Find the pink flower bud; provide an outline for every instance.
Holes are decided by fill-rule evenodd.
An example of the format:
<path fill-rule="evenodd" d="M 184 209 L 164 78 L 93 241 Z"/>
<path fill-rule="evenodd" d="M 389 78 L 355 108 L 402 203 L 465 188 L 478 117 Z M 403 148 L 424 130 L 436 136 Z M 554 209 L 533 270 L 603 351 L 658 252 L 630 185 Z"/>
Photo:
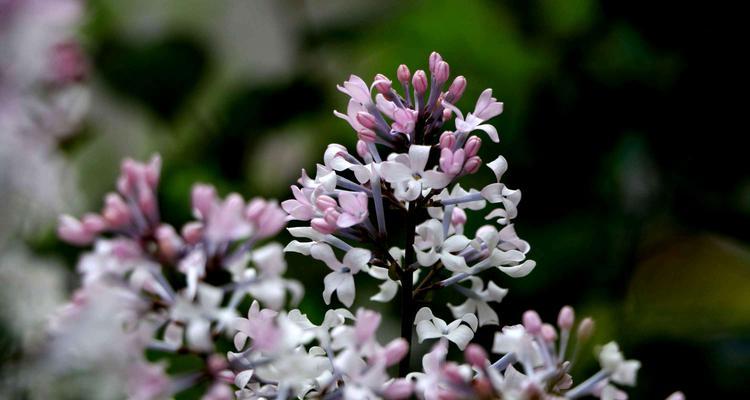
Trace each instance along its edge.
<path fill-rule="evenodd" d="M 544 340 L 551 343 L 557 340 L 557 333 L 555 329 L 552 325 L 546 323 L 542 325 L 541 331 L 541 335 Z"/>
<path fill-rule="evenodd" d="M 595 326 L 594 322 L 591 318 L 587 317 L 580 322 L 577 333 L 578 339 L 584 341 L 588 340 L 592 336 Z"/>
<path fill-rule="evenodd" d="M 464 92 L 467 85 L 467 80 L 463 76 L 459 76 L 454 79 L 448 90 L 448 96 L 450 103 L 454 104 L 461 98 Z"/>
<path fill-rule="evenodd" d="M 460 225 L 464 225 L 467 221 L 467 216 L 464 210 L 458 207 L 454 207 L 452 212 L 451 219 L 451 223 L 455 226 Z"/>
<path fill-rule="evenodd" d="M 374 143 L 376 139 L 376 134 L 373 130 L 365 128 L 362 128 L 357 131 L 358 138 L 361 142 L 362 141 L 369 143 Z"/>
<path fill-rule="evenodd" d="M 356 145 L 356 150 L 358 155 L 363 159 L 365 159 L 369 154 L 369 150 L 367 144 L 365 140 L 359 140 Z"/>
<path fill-rule="evenodd" d="M 575 315 L 573 307 L 568 306 L 564 306 L 560 311 L 558 318 L 557 323 L 561 330 L 569 331 L 572 327 L 574 323 L 575 319 Z"/>
<path fill-rule="evenodd" d="M 182 246 L 182 241 L 172 226 L 166 224 L 162 224 L 155 230 L 155 235 L 160 253 L 170 259 L 175 259 L 177 256 L 179 251 Z"/>
<path fill-rule="evenodd" d="M 143 190 L 139 190 L 138 195 L 138 205 L 143 214 L 153 223 L 156 223 L 158 219 L 158 210 L 157 201 L 154 192 L 148 188 L 142 187 Z"/>
<path fill-rule="evenodd" d="M 377 125 L 377 121 L 373 115 L 369 113 L 364 111 L 357 112 L 356 118 L 359 123 L 366 128 L 370 129 L 374 129 Z"/>
<path fill-rule="evenodd" d="M 482 163 L 481 159 L 477 156 L 472 156 L 474 157 L 471 157 L 467 160 L 466 161 L 464 165 L 464 171 L 468 174 L 472 174 L 476 173 L 479 169 L 481 167 Z"/>
<path fill-rule="evenodd" d="M 72 41 L 55 44 L 52 50 L 52 67 L 53 79 L 60 83 L 69 83 L 79 81 L 85 78 L 88 72 L 89 68 L 85 55 L 79 44 Z M 3 10 L 0 10 L 1 15 Z"/>
<path fill-rule="evenodd" d="M 530 334 L 535 335 L 540 333 L 542 326 L 542 322 L 537 312 L 533 311 L 534 310 L 529 310 L 524 313 L 522 318 L 523 324 L 526 330 Z"/>
<path fill-rule="evenodd" d="M 448 63 L 444 61 L 437 62 L 437 64 L 433 73 L 436 82 L 438 86 L 442 85 L 448 80 L 450 73 L 450 68 Z"/>
<path fill-rule="evenodd" d="M 313 218 L 311 221 L 311 227 L 317 231 L 324 234 L 330 234 L 336 231 L 336 227 L 335 223 L 330 225 L 325 219 L 321 218 Z"/>
<path fill-rule="evenodd" d="M 477 155 L 482 143 L 481 139 L 477 136 L 470 136 L 467 140 L 464 146 L 465 153 L 467 158 L 469 158 Z"/>
<path fill-rule="evenodd" d="M 390 400 L 401 400 L 410 398 L 412 394 L 413 390 L 413 384 L 411 380 L 404 378 L 397 378 L 390 383 L 386 389 L 382 393 L 385 399 Z"/>
<path fill-rule="evenodd" d="M 337 226 L 337 222 L 342 213 L 335 208 L 329 208 L 325 210 L 324 214 L 324 218 L 327 223 L 333 226 Z"/>
<path fill-rule="evenodd" d="M 107 229 L 107 223 L 104 218 L 97 214 L 89 213 L 84 215 L 82 219 L 82 223 L 85 229 L 90 233 L 97 234 Z"/>
<path fill-rule="evenodd" d="M 327 195 L 319 195 L 316 200 L 316 206 L 320 211 L 325 212 L 331 208 L 336 208 L 338 204 L 336 200 L 331 197 Z"/>
<path fill-rule="evenodd" d="M 251 220 L 255 225 L 256 230 L 255 234 L 258 239 L 266 238 L 277 234 L 286 224 L 288 214 L 280 207 L 276 201 L 266 201 L 262 213 L 255 218 Z"/>
<path fill-rule="evenodd" d="M 454 133 L 449 131 L 446 131 L 440 136 L 439 141 L 439 145 L 441 149 L 452 149 L 454 146 L 456 142 L 456 138 Z"/>
<path fill-rule="evenodd" d="M 130 223 L 131 217 L 131 213 L 129 208 L 122 198 L 118 194 L 110 193 L 105 196 L 105 205 L 102 214 L 108 225 L 113 228 L 119 228 Z"/>
<path fill-rule="evenodd" d="M 412 83 L 416 91 L 419 95 L 423 95 L 426 92 L 428 84 L 427 77 L 423 70 L 417 70 L 414 75 L 412 79 Z"/>
<path fill-rule="evenodd" d="M 392 81 L 382 74 L 377 74 L 374 79 L 375 83 L 374 83 L 376 90 L 380 93 L 385 95 L 390 94 L 392 85 Z"/>
<path fill-rule="evenodd" d="M 398 67 L 397 72 L 397 77 L 399 81 L 400 82 L 406 86 L 409 82 L 411 75 L 409 69 L 405 64 L 402 64 Z"/>
<path fill-rule="evenodd" d="M 198 222 L 190 222 L 183 226 L 181 233 L 184 240 L 189 244 L 193 245 L 198 243 L 202 240 L 204 228 L 202 223 Z"/>
<path fill-rule="evenodd" d="M 216 354 L 212 354 L 214 355 L 209 356 L 207 360 L 206 365 L 210 373 L 214 375 L 225 369 L 229 367 L 227 360 L 223 356 Z"/>
<path fill-rule="evenodd" d="M 363 344 L 372 339 L 381 321 L 381 315 L 375 311 L 364 309 L 359 309 L 356 314 L 355 333 L 355 338 L 359 344 Z"/>
<path fill-rule="evenodd" d="M 245 209 L 245 216 L 248 220 L 253 221 L 259 219 L 267 205 L 267 203 L 264 199 L 255 197 L 248 204 Z"/>
<path fill-rule="evenodd" d="M 447 148 L 442 148 L 439 162 L 441 170 L 448 174 L 452 175 L 456 175 L 461 171 L 464 164 L 465 157 L 463 149 L 459 149 L 454 152 Z"/>
<path fill-rule="evenodd" d="M 448 363 L 443 366 L 443 371 L 442 371 L 444 379 L 450 384 L 450 383 L 454 384 L 458 386 L 462 384 L 464 380 L 463 374 L 462 374 L 460 369 L 457 364 L 453 363 Z"/>
<path fill-rule="evenodd" d="M 192 189 L 191 197 L 192 207 L 197 217 L 201 219 L 206 219 L 210 213 L 213 207 L 217 204 L 218 200 L 215 188 L 213 186 L 205 184 L 195 184 Z"/>
<path fill-rule="evenodd" d="M 409 346 L 405 339 L 401 338 L 396 338 L 390 342 L 385 346 L 385 350 L 386 366 L 390 366 L 395 364 L 401 361 L 408 351 Z"/>
<path fill-rule="evenodd" d="M 429 59 L 429 69 L 434 75 L 437 64 L 443 60 L 441 55 L 437 52 L 433 52 L 430 54 Z"/>
<path fill-rule="evenodd" d="M 474 367 L 480 369 L 485 368 L 487 361 L 487 354 L 485 350 L 479 345 L 472 343 L 467 346 L 464 353 L 466 361 Z"/>
<path fill-rule="evenodd" d="M 158 185 L 161 170 L 162 162 L 161 158 L 158 154 L 154 154 L 148 164 L 145 166 L 144 173 L 146 181 L 152 190 L 155 190 Z"/>
<path fill-rule="evenodd" d="M 61 215 L 59 219 L 57 231 L 58 236 L 63 240 L 71 244 L 80 246 L 90 244 L 93 240 L 93 235 L 85 229 L 84 225 L 77 219 L 69 215 Z"/>

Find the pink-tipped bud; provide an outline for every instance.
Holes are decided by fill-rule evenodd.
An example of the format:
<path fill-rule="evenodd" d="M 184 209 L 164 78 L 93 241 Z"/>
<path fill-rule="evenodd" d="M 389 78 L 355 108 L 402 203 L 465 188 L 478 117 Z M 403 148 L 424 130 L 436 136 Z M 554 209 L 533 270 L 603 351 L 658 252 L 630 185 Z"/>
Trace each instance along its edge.
<path fill-rule="evenodd" d="M 209 356 L 206 363 L 209 372 L 213 375 L 217 374 L 221 371 L 227 369 L 229 366 L 226 358 L 221 356 L 222 355 L 214 354 Z"/>
<path fill-rule="evenodd" d="M 203 224 L 199 222 L 190 222 L 183 226 L 181 233 L 184 240 L 189 244 L 194 245 L 198 243 L 202 240 L 203 236 L 204 228 Z"/>
<path fill-rule="evenodd" d="M 356 149 L 357 153 L 360 157 L 360 158 L 364 159 L 369 155 L 369 151 L 368 146 L 366 141 L 360 137 L 361 140 L 358 141 L 356 145 Z"/>
<path fill-rule="evenodd" d="M 434 51 L 430 54 L 429 59 L 429 69 L 434 75 L 437 64 L 443 60 L 441 55 L 437 52 Z"/>
<path fill-rule="evenodd" d="M 357 319 L 355 325 L 355 338 L 359 344 L 364 344 L 372 339 L 381 321 L 381 314 L 371 310 L 361 309 L 357 311 Z"/>
<path fill-rule="evenodd" d="M 467 84 L 465 77 L 459 76 L 454 79 L 448 90 L 448 95 L 447 97 L 452 104 L 455 104 L 462 96 L 466 88 Z"/>
<path fill-rule="evenodd" d="M 464 376 L 459 366 L 455 363 L 446 363 L 443 368 L 442 373 L 446 383 L 453 384 L 458 386 L 464 383 Z"/>
<path fill-rule="evenodd" d="M 329 208 L 325 210 L 324 215 L 324 219 L 329 225 L 333 226 L 337 226 L 337 222 L 341 215 L 341 212 L 340 212 L 334 208 Z"/>
<path fill-rule="evenodd" d="M 175 259 L 177 256 L 179 251 L 182 246 L 182 240 L 171 225 L 163 224 L 155 230 L 155 235 L 160 253 L 170 259 Z"/>
<path fill-rule="evenodd" d="M 405 339 L 401 338 L 397 338 L 389 342 L 385 347 L 385 358 L 386 366 L 390 366 L 395 364 L 401 361 L 408 351 L 409 346 Z"/>
<path fill-rule="evenodd" d="M 448 63 L 444 61 L 437 62 L 434 72 L 434 77 L 437 84 L 439 86 L 443 85 L 448 79 L 450 74 L 450 68 Z"/>
<path fill-rule="evenodd" d="M 408 85 L 409 82 L 411 78 L 411 74 L 409 68 L 404 64 L 402 64 L 398 67 L 397 72 L 397 77 L 399 81 L 400 82 L 404 85 Z"/>
<path fill-rule="evenodd" d="M 572 328 L 575 321 L 575 316 L 574 309 L 570 306 L 564 306 L 560 311 L 557 322 L 558 326 L 561 330 L 569 331 Z"/>
<path fill-rule="evenodd" d="M 161 170 L 162 162 L 160 155 L 156 154 L 151 157 L 149 163 L 145 167 L 144 172 L 146 181 L 152 190 L 155 190 L 158 185 Z"/>
<path fill-rule="evenodd" d="M 451 219 L 451 223 L 455 226 L 460 225 L 464 225 L 467 221 L 467 216 L 464 210 L 460 208 L 456 207 L 454 207 L 452 212 Z"/>
<path fill-rule="evenodd" d="M 261 216 L 265 209 L 268 203 L 264 199 L 255 197 L 248 204 L 245 209 L 245 216 L 248 220 L 252 221 L 257 220 Z"/>
<path fill-rule="evenodd" d="M 543 339 L 547 342 L 553 342 L 557 340 L 557 333 L 555 329 L 552 325 L 546 323 L 542 325 L 541 331 L 541 335 Z"/>
<path fill-rule="evenodd" d="M 376 90 L 380 93 L 385 95 L 390 94 L 392 85 L 392 81 L 382 74 L 377 74 L 374 79 L 375 85 Z"/>
<path fill-rule="evenodd" d="M 192 189 L 191 200 L 193 210 L 197 218 L 204 219 L 208 217 L 213 207 L 217 204 L 218 200 L 215 188 L 213 186 L 205 184 L 195 184 Z"/>
<path fill-rule="evenodd" d="M 323 212 L 326 212 L 328 209 L 337 207 L 338 204 L 336 200 L 331 197 L 327 195 L 319 195 L 316 200 L 316 207 Z"/>
<path fill-rule="evenodd" d="M 456 141 L 456 137 L 454 133 L 449 131 L 446 131 L 440 136 L 439 141 L 439 145 L 441 149 L 452 149 L 455 145 Z"/>
<path fill-rule="evenodd" d="M 443 121 L 447 121 L 451 119 L 453 115 L 453 112 L 449 109 L 445 108 L 442 112 L 442 117 Z"/>
<path fill-rule="evenodd" d="M 83 216 L 81 221 L 85 229 L 89 232 L 93 234 L 97 234 L 107 229 L 107 222 L 103 217 L 98 214 L 88 213 Z"/>
<path fill-rule="evenodd" d="M 465 153 L 467 158 L 469 158 L 477 155 L 481 147 L 482 141 L 478 136 L 470 136 L 467 140 L 464 146 Z"/>
<path fill-rule="evenodd" d="M 383 392 L 383 397 L 388 400 L 402 400 L 410 398 L 412 394 L 413 390 L 413 384 L 411 380 L 404 378 L 398 378 L 393 380 Z"/>
<path fill-rule="evenodd" d="M 138 205 L 143 214 L 153 223 L 157 222 L 158 216 L 158 209 L 156 197 L 152 190 L 147 189 L 145 190 L 140 190 L 138 194 Z"/>
<path fill-rule="evenodd" d="M 374 143 L 376 139 L 376 134 L 373 130 L 365 128 L 361 128 L 357 133 L 359 139 L 362 141 L 369 143 Z"/>
<path fill-rule="evenodd" d="M 356 118 L 359 123 L 366 128 L 370 129 L 374 129 L 377 125 L 377 121 L 373 115 L 369 113 L 364 111 L 357 112 Z"/>
<path fill-rule="evenodd" d="M 439 160 L 439 164 L 442 171 L 448 174 L 452 175 L 456 175 L 461 171 L 464 164 L 465 158 L 464 149 L 459 149 L 454 152 L 448 148 L 442 148 Z"/>
<path fill-rule="evenodd" d="M 540 333 L 542 326 L 542 322 L 540 317 L 537 312 L 532 310 L 529 310 L 524 313 L 522 318 L 523 324 L 526 330 L 530 334 L 535 335 Z"/>
<path fill-rule="evenodd" d="M 577 335 L 579 340 L 584 341 L 588 340 L 593 334 L 594 328 L 595 326 L 594 322 L 591 318 L 587 317 L 581 321 L 578 328 Z"/>
<path fill-rule="evenodd" d="M 417 70 L 414 74 L 412 81 L 415 90 L 419 95 L 423 95 L 426 91 L 428 86 L 428 82 L 426 74 L 423 70 Z"/>
<path fill-rule="evenodd" d="M 57 233 L 59 238 L 71 244 L 80 246 L 90 244 L 93 240 L 93 235 L 85 229 L 84 225 L 77 219 L 69 215 L 61 215 L 59 218 Z"/>
<path fill-rule="evenodd" d="M 118 194 L 110 193 L 105 196 L 105 203 L 102 215 L 107 222 L 108 226 L 115 228 L 118 228 L 130 223 L 131 213 L 129 208 L 122 198 Z"/>
<path fill-rule="evenodd" d="M 485 368 L 487 363 L 487 354 L 485 350 L 479 345 L 473 343 L 468 345 L 464 352 L 465 360 L 474 367 L 480 369 Z"/>
<path fill-rule="evenodd" d="M 471 157 L 467 160 L 466 161 L 464 165 L 464 171 L 468 174 L 473 174 L 477 172 L 480 168 L 482 164 L 482 163 L 481 159 L 477 156 L 472 156 L 474 157 Z"/>
<path fill-rule="evenodd" d="M 324 234 L 330 234 L 336 232 L 336 226 L 328 223 L 325 219 L 321 218 L 313 218 L 311 221 L 311 227 L 317 231 Z"/>

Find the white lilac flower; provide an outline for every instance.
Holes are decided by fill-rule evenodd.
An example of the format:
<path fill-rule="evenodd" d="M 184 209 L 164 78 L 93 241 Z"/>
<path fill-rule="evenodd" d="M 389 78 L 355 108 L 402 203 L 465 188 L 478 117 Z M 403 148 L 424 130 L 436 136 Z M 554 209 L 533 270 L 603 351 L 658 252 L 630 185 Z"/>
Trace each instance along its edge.
<path fill-rule="evenodd" d="M 417 237 L 415 241 L 414 247 L 417 259 L 420 265 L 427 267 L 434 265 L 437 261 L 442 261 L 443 265 L 450 271 L 455 272 L 465 272 L 469 270 L 465 260 L 462 256 L 452 254 L 465 249 L 471 241 L 463 235 L 453 235 L 447 238 L 444 237 L 443 224 L 434 218 L 423 223 L 416 228 Z"/>
<path fill-rule="evenodd" d="M 442 172 L 434 170 L 425 170 L 429 156 L 430 146 L 414 145 L 409 147 L 409 154 L 392 154 L 387 161 L 383 162 L 380 167 L 381 176 L 386 181 L 392 184 L 394 188 L 396 197 L 402 200 L 412 201 L 421 195 L 424 190 L 435 189 L 441 189 L 448 185 L 452 179 L 452 177 Z"/>
<path fill-rule="evenodd" d="M 637 372 L 641 364 L 638 360 L 625 360 L 616 342 L 609 342 L 600 349 L 598 358 L 602 369 L 610 374 L 610 379 L 614 382 L 623 385 L 634 386 L 636 382 L 636 378 Z"/>
<path fill-rule="evenodd" d="M 485 289 L 484 280 L 474 276 L 469 278 L 471 284 L 471 288 L 465 288 L 461 286 L 461 292 L 467 296 L 465 303 L 455 306 L 449 303 L 448 306 L 455 318 L 460 318 L 467 314 L 473 314 L 477 316 L 479 322 L 479 326 L 492 325 L 496 325 L 500 323 L 497 314 L 488 303 L 493 302 L 500 303 L 509 290 L 501 288 L 491 281 L 488 282 Z"/>
<path fill-rule="evenodd" d="M 416 313 L 415 320 L 416 329 L 420 343 L 427 339 L 431 339 L 444 338 L 456 344 L 459 349 L 463 350 L 473 337 L 478 323 L 476 316 L 473 314 L 466 314 L 448 324 L 446 321 L 434 316 L 429 308 L 423 307 Z"/>
<path fill-rule="evenodd" d="M 450 109 L 457 115 L 455 123 L 457 132 L 466 133 L 470 133 L 476 130 L 481 130 L 487 133 L 487 134 L 494 143 L 500 142 L 497 131 L 492 125 L 484 124 L 484 122 L 502 113 L 503 109 L 503 104 L 492 97 L 492 89 L 485 89 L 482 93 L 477 101 L 474 111 L 467 114 L 465 119 L 459 109 L 446 102 L 443 103 L 445 107 Z"/>
<path fill-rule="evenodd" d="M 324 279 L 325 288 L 323 292 L 323 297 L 327 305 L 330 304 L 331 296 L 335 291 L 340 301 L 348 307 L 352 305 L 355 295 L 355 285 L 353 276 L 361 270 L 367 270 L 371 255 L 370 251 L 358 248 L 354 248 L 348 251 L 340 263 L 336 257 L 331 247 L 326 244 L 319 243 L 312 246 L 309 252 L 313 258 L 323 261 L 333 271 L 327 275 Z"/>

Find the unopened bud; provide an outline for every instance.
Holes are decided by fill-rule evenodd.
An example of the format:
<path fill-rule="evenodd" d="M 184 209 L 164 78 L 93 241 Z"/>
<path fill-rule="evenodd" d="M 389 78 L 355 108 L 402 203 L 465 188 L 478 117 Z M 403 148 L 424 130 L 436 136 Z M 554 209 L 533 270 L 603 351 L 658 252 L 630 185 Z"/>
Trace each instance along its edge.
<path fill-rule="evenodd" d="M 540 333 L 542 326 L 542 322 L 537 312 L 532 310 L 529 310 L 524 313 L 522 318 L 523 324 L 526 330 L 530 334 L 535 335 Z"/>
<path fill-rule="evenodd" d="M 103 231 L 107 228 L 107 223 L 104 218 L 97 214 L 92 213 L 88 213 L 82 217 L 82 223 L 84 228 L 89 232 L 93 234 L 97 234 Z"/>
<path fill-rule="evenodd" d="M 336 225 L 330 225 L 325 219 L 321 218 L 315 218 L 311 220 L 311 227 L 317 231 L 324 234 L 330 234 L 336 231 Z"/>
<path fill-rule="evenodd" d="M 541 331 L 541 335 L 543 339 L 547 342 L 553 342 L 557 340 L 557 333 L 555 329 L 552 325 L 546 323 L 542 325 Z"/>
<path fill-rule="evenodd" d="M 215 188 L 213 186 L 205 184 L 197 184 L 192 187 L 191 198 L 192 207 L 197 218 L 202 219 L 207 218 L 211 210 L 217 201 L 217 196 Z"/>
<path fill-rule="evenodd" d="M 412 394 L 413 390 L 413 384 L 411 380 L 404 378 L 400 378 L 393 380 L 383 392 L 383 397 L 388 400 L 402 400 L 410 398 Z"/>
<path fill-rule="evenodd" d="M 453 114 L 451 110 L 446 108 L 444 110 L 443 108 L 442 117 L 443 121 L 449 121 Z"/>
<path fill-rule="evenodd" d="M 448 80 L 450 73 L 450 68 L 448 63 L 444 61 L 439 61 L 435 67 L 434 76 L 435 80 L 438 86 L 442 85 Z"/>
<path fill-rule="evenodd" d="M 81 222 L 75 218 L 69 215 L 61 215 L 59 219 L 57 231 L 59 237 L 63 240 L 71 244 L 78 245 L 85 245 L 90 244 L 93 240 L 93 235 L 87 231 Z"/>
<path fill-rule="evenodd" d="M 467 85 L 467 80 L 463 76 L 459 76 L 454 79 L 448 90 L 448 98 L 451 103 L 454 104 L 459 101 L 464 92 Z"/>
<path fill-rule="evenodd" d="M 437 52 L 433 52 L 430 54 L 429 59 L 429 70 L 434 74 L 438 63 L 443 60 L 441 55 Z"/>
<path fill-rule="evenodd" d="M 378 124 L 373 115 L 365 111 L 361 111 L 357 113 L 357 120 L 360 124 L 366 128 L 371 129 L 375 128 Z"/>
<path fill-rule="evenodd" d="M 105 203 L 102 215 L 110 227 L 117 228 L 122 227 L 130 222 L 131 213 L 129 208 L 122 198 L 118 194 L 110 193 L 105 196 Z"/>
<path fill-rule="evenodd" d="M 189 244 L 194 245 L 198 243 L 202 240 L 203 236 L 203 224 L 199 222 L 190 222 L 183 226 L 181 233 L 184 240 Z"/>
<path fill-rule="evenodd" d="M 464 165 L 464 171 L 468 174 L 472 174 L 476 173 L 479 169 L 481 167 L 482 163 L 481 159 L 477 156 L 474 156 L 467 159 Z"/>
<path fill-rule="evenodd" d="M 478 136 L 470 136 L 467 140 L 464 146 L 465 153 L 467 158 L 472 157 L 477 155 L 481 147 L 482 141 Z"/>
<path fill-rule="evenodd" d="M 458 207 L 454 207 L 452 212 L 451 219 L 451 223 L 455 226 L 460 225 L 464 225 L 467 221 L 467 216 L 464 210 Z"/>
<path fill-rule="evenodd" d="M 408 351 L 409 346 L 405 339 L 401 338 L 397 338 L 389 342 L 385 347 L 385 353 L 386 361 L 385 359 L 386 366 L 390 366 L 395 364 L 401 361 Z"/>
<path fill-rule="evenodd" d="M 575 316 L 574 309 L 569 306 L 564 306 L 560 311 L 558 318 L 557 323 L 561 330 L 569 331 L 572 327 L 575 321 Z"/>
<path fill-rule="evenodd" d="M 149 162 L 146 166 L 144 171 L 147 184 L 151 187 L 152 190 L 155 190 L 158 185 L 161 170 L 162 162 L 161 157 L 157 154 L 152 156 Z"/>
<path fill-rule="evenodd" d="M 257 220 L 261 215 L 266 208 L 267 202 L 263 199 L 255 197 L 248 204 L 245 209 L 245 216 L 249 221 Z"/>
<path fill-rule="evenodd" d="M 402 64 L 398 67 L 397 72 L 397 77 L 400 82 L 404 85 L 408 85 L 409 81 L 410 81 L 411 75 L 409 69 L 405 64 Z"/>
<path fill-rule="evenodd" d="M 577 335 L 579 340 L 584 341 L 588 340 L 592 336 L 595 326 L 594 322 L 591 318 L 587 317 L 581 321 L 578 328 Z"/>
<path fill-rule="evenodd" d="M 320 210 L 324 212 L 331 208 L 335 208 L 338 204 L 336 200 L 331 197 L 327 195 L 319 195 L 316 200 L 316 207 Z"/>
<path fill-rule="evenodd" d="M 360 128 L 357 133 L 358 139 L 367 143 L 374 143 L 376 139 L 377 135 L 376 134 L 373 130 L 365 128 Z"/>
<path fill-rule="evenodd" d="M 481 369 L 486 367 L 487 359 L 487 353 L 480 345 L 472 343 L 468 345 L 464 353 L 465 358 L 467 362 L 476 368 Z"/>
<path fill-rule="evenodd" d="M 172 226 L 167 224 L 162 224 L 156 229 L 155 233 L 160 253 L 170 259 L 174 259 L 177 255 L 180 249 L 182 242 L 180 238 Z"/>
<path fill-rule="evenodd" d="M 427 77 L 423 70 L 417 70 L 414 74 L 412 79 L 412 83 L 414 87 L 416 92 L 420 95 L 422 95 L 426 92 L 428 84 Z"/>
<path fill-rule="evenodd" d="M 439 140 L 439 144 L 441 149 L 452 149 L 454 146 L 456 142 L 456 137 L 454 133 L 449 131 L 445 131 L 440 137 Z"/>
<path fill-rule="evenodd" d="M 392 85 L 392 81 L 382 74 L 377 74 L 374 79 L 375 83 L 375 87 L 378 92 L 385 95 L 390 94 Z"/>

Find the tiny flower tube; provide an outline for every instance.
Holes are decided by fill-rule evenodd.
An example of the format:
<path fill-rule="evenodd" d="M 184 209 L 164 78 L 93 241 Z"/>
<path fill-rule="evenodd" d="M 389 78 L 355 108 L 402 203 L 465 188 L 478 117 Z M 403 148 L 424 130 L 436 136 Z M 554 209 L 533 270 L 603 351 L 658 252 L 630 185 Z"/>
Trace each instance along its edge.
<path fill-rule="evenodd" d="M 429 69 L 432 74 L 435 74 L 435 71 L 439 62 L 443 60 L 442 56 L 437 52 L 434 51 L 430 54 L 429 59 Z"/>
<path fill-rule="evenodd" d="M 389 342 L 385 347 L 385 353 L 386 361 L 385 359 L 386 366 L 394 365 L 400 361 L 407 354 L 409 346 L 405 339 L 401 338 L 397 338 Z"/>
<path fill-rule="evenodd" d="M 466 361 L 476 368 L 481 369 L 485 368 L 488 360 L 486 351 L 479 345 L 473 343 L 468 345 L 464 353 Z"/>
<path fill-rule="evenodd" d="M 414 74 L 412 79 L 412 83 L 416 92 L 421 96 L 426 92 L 428 85 L 427 76 L 423 70 L 417 70 Z"/>

